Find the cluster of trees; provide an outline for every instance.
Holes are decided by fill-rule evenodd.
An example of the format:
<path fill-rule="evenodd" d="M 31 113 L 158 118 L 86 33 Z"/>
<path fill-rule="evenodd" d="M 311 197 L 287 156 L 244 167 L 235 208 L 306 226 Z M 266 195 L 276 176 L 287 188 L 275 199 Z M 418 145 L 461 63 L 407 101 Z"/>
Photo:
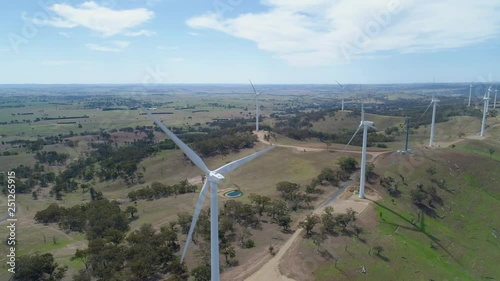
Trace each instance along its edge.
<path fill-rule="evenodd" d="M 399 197 L 401 193 L 401 192 L 399 189 L 399 184 L 394 178 L 390 176 L 385 176 L 387 177 L 382 178 L 379 180 L 379 184 L 386 189 L 390 196 L 395 197 Z"/>
<path fill-rule="evenodd" d="M 198 186 L 190 184 L 187 180 L 184 180 L 179 183 L 172 185 L 168 185 L 157 182 L 153 182 L 150 187 L 149 185 L 144 188 L 129 192 L 128 197 L 131 201 L 142 200 L 151 200 L 163 198 L 183 194 L 196 192 Z"/>
<path fill-rule="evenodd" d="M 85 233 L 88 241 L 99 238 L 104 238 L 114 242 L 118 242 L 122 240 L 124 235 L 129 229 L 129 221 L 128 216 L 130 210 L 122 211 L 116 201 L 110 201 L 101 197 L 86 204 L 78 205 L 69 208 L 61 207 L 55 203 L 51 204 L 46 208 L 36 213 L 34 219 L 40 223 L 57 223 L 61 229 L 68 231 L 72 231 Z"/>
<path fill-rule="evenodd" d="M 156 231 L 150 224 L 143 224 L 140 229 L 133 232 L 126 236 L 130 221 L 128 217 L 138 210 L 129 205 L 123 212 L 116 201 L 111 202 L 106 199 L 101 198 L 82 205 L 66 208 L 60 207 L 56 204 L 52 204 L 46 209 L 39 212 L 35 215 L 35 220 L 42 223 L 58 223 L 61 229 L 81 232 L 85 232 L 89 241 L 87 249 L 78 249 L 72 259 L 82 261 L 85 266 L 77 275 L 73 276 L 73 280 L 128 280 L 132 281 L 149 280 L 157 280 L 166 275 L 170 275 L 171 280 L 186 280 L 188 275 L 186 267 L 180 264 L 179 258 L 175 253 L 179 251 L 179 246 L 175 223 Z M 37 272 L 38 268 L 31 268 L 30 273 Z M 31 279 L 17 279 L 20 280 L 43 280 L 38 278 Z M 42 279 L 46 280 L 61 280 L 59 279 Z"/>
<path fill-rule="evenodd" d="M 53 172 L 45 172 L 44 166 L 36 163 L 33 168 L 27 166 L 21 165 L 11 170 L 15 172 L 16 178 L 15 180 L 16 184 L 16 193 L 21 193 L 25 194 L 29 193 L 36 187 L 48 187 L 49 184 L 54 182 L 56 177 Z M 2 192 L 7 195 L 7 178 L 4 174 L 0 174 L 0 183 L 2 183 Z"/>
<path fill-rule="evenodd" d="M 252 127 L 248 126 L 243 127 L 237 127 L 233 128 L 212 130 L 205 135 L 199 134 L 191 135 L 192 145 L 193 149 L 203 156 L 208 157 L 218 155 L 226 155 L 232 152 L 237 152 L 241 149 L 248 148 L 252 148 L 257 140 L 256 136 L 252 134 Z"/>
<path fill-rule="evenodd" d="M 303 141 L 312 138 L 316 138 L 323 142 L 329 142 L 347 144 L 354 133 L 354 130 L 350 131 L 344 131 L 337 134 L 332 134 L 320 132 L 312 130 L 313 126 L 311 122 L 319 121 L 320 119 L 324 119 L 327 114 L 333 116 L 334 112 L 330 110 L 319 110 L 321 111 L 303 112 L 299 112 L 292 116 L 284 116 L 280 117 L 281 121 L 276 124 L 273 129 L 274 131 L 290 138 Z M 377 133 L 374 129 L 369 129 L 368 142 L 367 146 L 373 146 L 377 143 L 388 142 L 393 142 L 395 137 Z M 357 135 L 350 144 L 358 146 L 362 146 L 362 135 Z"/>
<path fill-rule="evenodd" d="M 243 249 L 251 248 L 255 246 L 255 241 L 251 239 L 252 235 L 251 229 L 260 229 L 262 224 L 259 218 L 259 212 L 252 204 L 248 204 L 233 200 L 230 200 L 224 203 L 219 213 L 219 241 L 220 253 L 224 256 L 225 264 L 223 268 L 237 265 L 238 263 L 236 256 L 235 245 Z M 196 281 L 210 280 L 210 210 L 201 210 L 191 242 L 198 246 L 195 253 L 199 261 L 198 266 L 191 270 L 191 274 Z M 178 214 L 178 220 L 170 225 L 178 225 L 180 229 L 175 229 L 185 235 L 188 233 L 192 219 L 192 214 L 185 212 Z M 266 202 L 271 199 L 267 198 Z"/>
<path fill-rule="evenodd" d="M 64 165 L 69 157 L 69 154 L 65 153 L 58 153 L 55 151 L 37 151 L 34 157 L 38 162 L 44 164 L 46 163 L 50 165 Z"/>
<path fill-rule="evenodd" d="M 60 266 L 56 263 L 52 254 L 48 253 L 43 254 L 35 253 L 36 254 L 22 256 L 18 258 L 16 266 L 16 271 L 12 276 L 12 280 L 18 281 L 37 280 L 46 280 L 55 281 L 62 280 L 65 276 L 67 270 L 67 266 Z"/>
<path fill-rule="evenodd" d="M 306 231 L 306 237 L 312 237 L 314 234 L 335 236 L 342 235 L 347 235 L 349 236 L 354 235 L 357 237 L 363 232 L 362 228 L 352 223 L 356 220 L 356 212 L 351 208 L 346 209 L 346 213 L 334 214 L 334 209 L 330 206 L 326 207 L 321 215 L 313 213 L 308 214 L 306 218 L 298 224 Z M 319 229 L 315 227 L 318 225 Z"/>

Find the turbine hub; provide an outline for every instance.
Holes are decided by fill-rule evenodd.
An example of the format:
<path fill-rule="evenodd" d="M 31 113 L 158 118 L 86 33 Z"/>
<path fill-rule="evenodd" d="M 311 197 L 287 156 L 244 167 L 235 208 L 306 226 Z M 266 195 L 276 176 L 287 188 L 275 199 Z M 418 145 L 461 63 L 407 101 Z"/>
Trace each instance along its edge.
<path fill-rule="evenodd" d="M 208 176 L 208 181 L 218 183 L 222 182 L 225 178 L 222 174 L 214 172 L 211 171 Z"/>
<path fill-rule="evenodd" d="M 362 121 L 361 124 L 363 126 L 373 127 L 374 125 L 374 123 L 370 121 Z"/>

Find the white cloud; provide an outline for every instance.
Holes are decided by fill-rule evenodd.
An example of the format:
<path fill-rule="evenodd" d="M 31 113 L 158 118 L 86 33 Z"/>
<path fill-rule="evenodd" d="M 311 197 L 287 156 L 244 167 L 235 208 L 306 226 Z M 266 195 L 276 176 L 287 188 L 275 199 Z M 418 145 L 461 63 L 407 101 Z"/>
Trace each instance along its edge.
<path fill-rule="evenodd" d="M 65 28 L 84 27 L 97 32 L 105 36 L 111 36 L 126 33 L 131 29 L 146 23 L 154 17 L 154 12 L 150 10 L 143 8 L 124 10 L 114 10 L 110 8 L 99 5 L 93 1 L 89 1 L 74 7 L 68 4 L 54 4 L 48 8 L 57 15 L 49 20 L 42 21 L 35 19 L 31 20 L 36 24 L 45 24 L 61 28 Z M 151 31 L 143 31 L 150 34 Z"/>
<path fill-rule="evenodd" d="M 186 24 L 195 29 L 210 29 L 255 42 L 259 49 L 273 53 L 278 57 L 296 65 L 317 65 L 347 62 L 352 58 L 391 52 L 406 53 L 436 51 L 443 49 L 464 47 L 484 42 L 500 36 L 500 2 L 496 0 L 471 1 L 467 0 L 332 0 L 261 0 L 262 4 L 269 7 L 266 12 L 243 14 L 233 18 L 224 18 L 221 14 L 209 13 L 189 19 Z"/>
<path fill-rule="evenodd" d="M 105 45 L 90 43 L 86 44 L 86 47 L 94 51 L 109 52 L 119 52 L 121 51 L 130 45 L 130 42 L 124 41 L 111 41 Z"/>
<path fill-rule="evenodd" d="M 157 34 L 156 33 L 156 32 L 148 30 L 142 30 L 138 31 L 132 32 L 127 32 L 123 35 L 130 36 L 134 36 L 132 37 L 139 36 L 144 36 L 151 37 Z"/>

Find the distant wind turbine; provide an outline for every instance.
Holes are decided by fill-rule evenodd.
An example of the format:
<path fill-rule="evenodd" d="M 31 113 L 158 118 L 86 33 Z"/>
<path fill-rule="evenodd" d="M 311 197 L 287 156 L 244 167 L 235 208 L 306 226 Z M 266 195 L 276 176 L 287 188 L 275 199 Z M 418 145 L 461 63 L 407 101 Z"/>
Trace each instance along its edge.
<path fill-rule="evenodd" d="M 470 87 L 469 98 L 468 103 L 468 107 L 470 107 L 471 106 L 471 102 L 472 92 L 473 85 L 471 83 Z"/>
<path fill-rule="evenodd" d="M 189 244 L 192 238 L 193 233 L 207 193 L 208 186 L 210 186 L 210 202 L 211 246 L 211 281 L 220 281 L 219 262 L 219 246 L 218 211 L 218 195 L 217 193 L 218 183 L 224 180 L 223 174 L 233 171 L 241 166 L 267 152 L 273 148 L 272 146 L 265 149 L 222 166 L 215 170 L 211 171 L 199 156 L 166 127 L 160 120 L 154 118 L 149 111 L 147 112 L 149 118 L 157 124 L 165 133 L 184 153 L 194 164 L 204 172 L 206 176 L 206 180 L 202 188 L 198 199 L 193 217 L 181 258 L 181 262 L 184 260 Z"/>
<path fill-rule="evenodd" d="M 497 98 L 497 94 L 498 90 L 496 88 L 495 90 L 494 104 L 493 108 L 496 109 Z"/>
<path fill-rule="evenodd" d="M 406 137 L 404 151 L 407 153 L 411 152 L 410 151 L 409 144 L 409 140 L 411 121 L 411 117 L 407 117 L 405 118 L 406 124 Z"/>
<path fill-rule="evenodd" d="M 259 95 L 263 92 L 257 92 L 251 80 L 249 80 L 253 89 L 254 93 L 255 93 L 255 97 L 254 97 L 256 104 L 256 132 L 260 131 L 259 130 L 259 122 L 260 110 L 259 99 Z"/>
<path fill-rule="evenodd" d="M 483 115 L 481 129 L 480 136 L 483 137 L 485 132 L 485 127 L 486 119 L 488 111 L 490 95 L 490 93 L 492 90 L 492 86 L 490 86 L 488 90 L 486 92 L 483 99 L 484 103 L 483 111 Z"/>
<path fill-rule="evenodd" d="M 423 117 L 430 107 L 431 106 L 433 106 L 433 110 L 431 128 L 431 132 L 430 136 L 429 147 L 433 147 L 434 143 L 435 124 L 436 110 L 437 104 L 439 101 L 437 98 L 436 100 L 433 94 L 431 102 L 421 117 Z"/>
<path fill-rule="evenodd" d="M 337 84 L 341 87 L 341 95 L 343 92 L 345 87 L 336 80 L 335 80 Z M 342 100 L 341 111 L 344 111 L 344 98 L 342 95 Z"/>
<path fill-rule="evenodd" d="M 363 133 L 362 156 L 361 165 L 360 182 L 360 186 L 359 197 L 361 198 L 365 198 L 364 194 L 365 189 L 366 173 L 366 158 L 367 142 L 368 128 L 372 128 L 376 130 L 376 129 L 373 122 L 364 120 L 364 106 L 362 103 L 361 108 L 361 121 L 356 131 L 344 149 L 345 150 L 349 145 L 362 127 L 363 127 Z"/>

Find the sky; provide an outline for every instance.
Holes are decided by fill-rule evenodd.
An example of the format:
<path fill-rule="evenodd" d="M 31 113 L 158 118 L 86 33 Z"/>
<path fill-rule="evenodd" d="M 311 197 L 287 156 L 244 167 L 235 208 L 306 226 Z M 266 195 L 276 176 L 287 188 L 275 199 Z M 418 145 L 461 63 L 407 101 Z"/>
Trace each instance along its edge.
<path fill-rule="evenodd" d="M 84 84 L 117 83 L 248 83 L 249 77 L 257 84 L 335 84 L 335 79 L 344 84 L 372 83 L 469 82 L 481 83 L 500 81 L 500 0 L 490 0 L 252 0 L 120 0 L 90 1 L 34 0 L 30 1 L 3 1 L 0 16 L 0 84 L 60 84 L 73 83 Z"/>

